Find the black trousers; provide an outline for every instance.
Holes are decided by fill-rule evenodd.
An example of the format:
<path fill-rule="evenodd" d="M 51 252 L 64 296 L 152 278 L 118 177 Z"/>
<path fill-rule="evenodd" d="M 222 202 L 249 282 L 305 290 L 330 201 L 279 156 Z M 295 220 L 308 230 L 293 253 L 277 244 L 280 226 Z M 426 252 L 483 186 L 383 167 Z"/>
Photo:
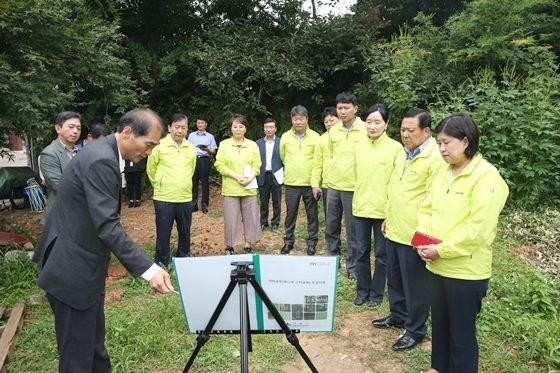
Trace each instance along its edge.
<path fill-rule="evenodd" d="M 307 216 L 307 223 L 308 237 L 306 241 L 308 245 L 316 246 L 318 241 L 318 229 L 319 225 L 318 216 L 317 201 L 313 196 L 312 188 L 309 186 L 286 186 L 285 189 L 286 216 L 285 221 L 285 234 L 284 243 L 287 244 L 293 245 L 295 241 L 295 230 L 300 200 L 303 199 L 304 204 Z"/>
<path fill-rule="evenodd" d="M 264 186 L 259 186 L 260 202 L 260 224 L 263 225 L 268 226 L 269 206 L 269 201 L 272 196 L 273 214 L 271 222 L 272 225 L 279 225 L 280 221 L 281 206 L 282 190 L 282 186 L 276 186 L 273 179 L 274 175 L 270 172 L 266 172 Z"/>
<path fill-rule="evenodd" d="M 142 176 L 143 172 L 137 171 L 139 172 L 129 172 L 125 173 L 125 177 L 127 186 L 128 198 L 130 201 L 135 200 L 140 201 L 141 197 L 141 184 Z"/>
<path fill-rule="evenodd" d="M 167 202 L 154 200 L 154 204 L 156 221 L 156 250 L 154 258 L 154 262 L 157 264 L 161 263 L 167 266 L 170 262 L 170 238 L 174 222 L 177 221 L 178 241 L 176 257 L 185 257 L 189 255 L 190 251 L 190 234 L 192 219 L 192 206 L 191 202 L 177 203 Z"/>
<path fill-rule="evenodd" d="M 203 207 L 209 207 L 209 178 L 211 166 L 210 157 L 197 157 L 196 167 L 193 175 L 192 182 L 192 203 L 193 207 L 198 207 L 198 185 L 200 180 L 202 188 L 202 194 L 201 203 Z"/>
<path fill-rule="evenodd" d="M 103 292 L 93 306 L 85 310 L 78 310 L 60 301 L 53 296 L 47 293 L 47 297 L 54 314 L 56 335 L 59 357 L 59 373 L 74 373 L 78 372 L 107 373 L 111 372 L 110 360 L 104 344 L 105 336 L 104 294 Z"/>
<path fill-rule="evenodd" d="M 476 334 L 476 320 L 482 306 L 482 300 L 487 292 L 489 280 L 466 280 L 456 279 L 440 276 L 427 271 L 427 275 L 429 287 L 429 295 L 432 313 L 432 367 L 441 373 L 478 373 L 479 352 Z"/>

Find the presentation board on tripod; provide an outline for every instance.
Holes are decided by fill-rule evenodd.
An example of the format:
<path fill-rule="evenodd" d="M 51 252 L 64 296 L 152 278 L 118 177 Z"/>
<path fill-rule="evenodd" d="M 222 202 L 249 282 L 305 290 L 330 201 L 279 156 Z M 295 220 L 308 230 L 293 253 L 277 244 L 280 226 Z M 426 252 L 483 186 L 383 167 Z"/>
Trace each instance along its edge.
<path fill-rule="evenodd" d="M 230 263 L 244 261 L 253 262 L 256 279 L 273 303 L 290 329 L 306 332 L 327 332 L 333 330 L 335 312 L 339 257 L 243 254 L 232 256 L 174 258 L 173 260 L 186 321 L 190 333 L 198 333 L 205 329 L 212 314 L 216 308 L 231 278 L 231 272 L 235 267 Z M 248 311 L 251 330 L 268 331 L 278 330 L 281 328 L 250 284 L 247 288 Z M 212 329 L 212 333 L 227 333 L 240 330 L 239 307 L 239 291 L 236 287 Z"/>

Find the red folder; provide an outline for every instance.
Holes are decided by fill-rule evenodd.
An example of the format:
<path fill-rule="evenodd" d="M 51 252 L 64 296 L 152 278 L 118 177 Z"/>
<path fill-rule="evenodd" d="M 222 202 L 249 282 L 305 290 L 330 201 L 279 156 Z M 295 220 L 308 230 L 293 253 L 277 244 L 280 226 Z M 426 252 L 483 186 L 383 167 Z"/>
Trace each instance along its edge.
<path fill-rule="evenodd" d="M 412 237 L 411 245 L 416 247 L 419 246 L 424 245 L 437 244 L 442 242 L 443 241 L 437 238 L 418 231 L 417 230 L 414 234 L 413 239 Z"/>

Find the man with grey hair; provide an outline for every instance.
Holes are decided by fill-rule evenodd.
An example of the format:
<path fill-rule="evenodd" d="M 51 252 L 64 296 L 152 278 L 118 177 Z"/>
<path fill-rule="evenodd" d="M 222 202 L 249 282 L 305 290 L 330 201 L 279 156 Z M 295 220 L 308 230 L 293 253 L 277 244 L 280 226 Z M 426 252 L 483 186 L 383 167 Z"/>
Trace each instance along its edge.
<path fill-rule="evenodd" d="M 79 138 L 81 133 L 81 117 L 79 113 L 68 111 L 58 113 L 55 123 L 55 129 L 57 133 L 57 138 L 41 152 L 40 156 L 39 166 L 42 177 L 45 181 L 47 189 L 48 201 L 40 223 L 44 225 L 57 196 L 59 182 L 63 171 L 70 161 L 76 155 L 78 148 L 75 144 Z"/>
<path fill-rule="evenodd" d="M 284 176 L 286 210 L 284 246 L 281 250 L 281 254 L 288 254 L 294 247 L 295 238 L 294 234 L 300 200 L 303 199 L 307 216 L 308 237 L 307 242 L 307 255 L 315 255 L 318 238 L 318 231 L 319 223 L 318 218 L 317 203 L 320 179 L 320 170 L 317 166 L 319 161 L 319 156 L 316 150 L 319 146 L 320 138 L 319 134 L 308 127 L 308 113 L 305 107 L 299 105 L 292 108 L 291 112 L 292 128 L 282 135 L 280 143 L 280 157 L 284 165 L 285 177 Z"/>
<path fill-rule="evenodd" d="M 137 162 L 147 157 L 159 142 L 163 131 L 162 122 L 158 115 L 149 109 L 135 109 L 123 115 L 119 121 L 117 133 L 95 141 L 83 148 L 66 168 L 60 180 L 59 195 L 37 244 L 33 260 L 42 269 L 36 284 L 46 291 L 48 300 L 54 314 L 60 373 L 91 372 L 111 372 L 110 360 L 104 344 L 105 336 L 104 298 L 105 294 L 105 280 L 112 252 L 117 257 L 134 278 L 139 276 L 148 281 L 150 287 L 164 294 L 173 290 L 168 273 L 154 263 L 126 234 L 120 222 L 120 199 L 121 179 L 120 160 L 127 159 Z"/>

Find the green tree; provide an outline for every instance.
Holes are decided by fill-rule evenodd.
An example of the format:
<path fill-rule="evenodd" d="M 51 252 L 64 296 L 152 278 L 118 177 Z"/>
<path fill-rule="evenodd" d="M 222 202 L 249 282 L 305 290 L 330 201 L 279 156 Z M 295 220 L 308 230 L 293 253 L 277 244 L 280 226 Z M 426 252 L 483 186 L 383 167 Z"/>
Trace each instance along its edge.
<path fill-rule="evenodd" d="M 147 1 L 136 1 L 123 7 L 121 16 L 130 60 L 134 70 L 133 77 L 137 79 L 144 94 L 141 99 L 165 117 L 174 112 L 182 111 L 191 116 L 204 112 L 217 125 L 212 125 L 212 131 L 219 136 L 226 133 L 226 122 L 233 113 L 247 114 L 251 123 L 257 123 L 271 115 L 288 125 L 290 108 L 297 104 L 305 105 L 314 116 L 316 124 L 324 106 L 332 104 L 337 93 L 351 89 L 363 76 L 361 65 L 361 38 L 369 32 L 363 18 L 349 15 L 314 19 L 302 9 L 302 0 L 277 1 L 240 0 L 236 1 L 196 2 L 183 6 L 181 2 L 168 0 L 155 7 Z M 255 136 L 261 136 L 259 126 L 255 126 Z M 161 31 L 158 25 L 172 25 Z M 154 33 L 157 41 L 152 43 Z"/>
<path fill-rule="evenodd" d="M 122 50 L 120 43 L 122 38 L 117 24 L 104 21 L 80 0 L 32 0 L 28 1 L 6 0 L 0 3 L 0 99 L 1 128 L 3 132 L 12 131 L 17 134 L 44 135 L 50 130 L 57 112 L 74 109 L 92 116 L 111 115 L 125 110 L 134 105 L 136 96 L 127 61 L 120 57 Z"/>

